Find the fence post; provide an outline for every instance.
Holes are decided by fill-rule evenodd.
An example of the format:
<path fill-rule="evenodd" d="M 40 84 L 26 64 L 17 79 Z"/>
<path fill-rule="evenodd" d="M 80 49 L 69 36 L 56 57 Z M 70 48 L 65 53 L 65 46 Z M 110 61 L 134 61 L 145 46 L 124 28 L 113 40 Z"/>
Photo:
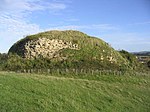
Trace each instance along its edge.
<path fill-rule="evenodd" d="M 113 74 L 116 75 L 116 71 L 113 71 Z"/>
<path fill-rule="evenodd" d="M 42 72 L 40 71 L 42 70 L 38 69 L 38 73 Z"/>
<path fill-rule="evenodd" d="M 50 69 L 47 69 L 47 73 L 50 73 Z"/>
<path fill-rule="evenodd" d="M 83 69 L 81 69 L 80 73 L 81 72 L 82 75 Z"/>
<path fill-rule="evenodd" d="M 67 68 L 65 69 L 66 73 L 69 73 L 69 70 Z"/>
<path fill-rule="evenodd" d="M 94 72 L 92 69 L 92 74 L 93 76 Z"/>
<path fill-rule="evenodd" d="M 119 71 L 119 75 L 123 74 L 121 73 L 123 72 Z"/>
<path fill-rule="evenodd" d="M 31 68 L 30 73 L 33 73 L 33 69 L 32 70 Z"/>
<path fill-rule="evenodd" d="M 75 73 L 77 76 L 78 73 L 77 69 L 75 69 Z"/>
<path fill-rule="evenodd" d="M 101 74 L 101 69 L 99 72 L 100 76 Z"/>
<path fill-rule="evenodd" d="M 28 69 L 28 73 L 30 73 L 30 69 Z"/>
<path fill-rule="evenodd" d="M 86 69 L 84 69 L 84 74 L 86 74 Z"/>
<path fill-rule="evenodd" d="M 58 70 L 57 68 L 57 73 L 60 74 L 59 68 Z"/>
<path fill-rule="evenodd" d="M 73 73 L 75 73 L 75 69 L 71 69 L 73 70 Z"/>

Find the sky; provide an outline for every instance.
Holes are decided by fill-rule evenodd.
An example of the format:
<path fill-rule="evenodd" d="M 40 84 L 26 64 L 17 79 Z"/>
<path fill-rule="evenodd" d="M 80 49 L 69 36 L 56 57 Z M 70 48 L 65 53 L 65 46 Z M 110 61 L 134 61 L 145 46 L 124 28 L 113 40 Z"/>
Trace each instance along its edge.
<path fill-rule="evenodd" d="M 34 34 L 45 31 L 54 30 L 78 30 L 92 36 L 98 37 L 102 39 L 108 43 L 117 50 L 122 50 L 122 49 L 126 50 L 130 52 L 145 51 L 150 51 L 150 0 L 0 0 L 0 53 L 7 53 L 9 49 L 14 43 L 28 35 Z"/>

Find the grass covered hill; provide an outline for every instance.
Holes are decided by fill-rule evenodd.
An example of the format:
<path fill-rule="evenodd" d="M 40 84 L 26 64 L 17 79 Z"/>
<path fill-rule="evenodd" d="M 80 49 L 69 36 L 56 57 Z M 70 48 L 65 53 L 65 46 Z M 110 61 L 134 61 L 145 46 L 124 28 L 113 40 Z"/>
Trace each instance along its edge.
<path fill-rule="evenodd" d="M 20 63 L 15 65 L 15 60 L 14 62 L 14 66 L 23 67 L 18 64 L 22 64 L 24 66 L 30 66 L 30 68 L 37 68 L 37 65 L 41 65 L 41 63 L 44 59 L 45 67 L 41 66 L 41 68 L 71 68 L 90 69 L 88 68 L 95 69 L 116 69 L 118 70 L 122 68 L 129 68 L 129 61 L 121 56 L 121 54 L 113 49 L 109 44 L 98 38 L 90 36 L 78 31 L 69 30 L 65 31 L 50 31 L 28 36 L 20 40 L 11 47 L 9 51 L 9 54 L 16 54 L 20 56 L 16 59 L 20 59 Z M 11 61 L 14 59 L 10 60 Z"/>

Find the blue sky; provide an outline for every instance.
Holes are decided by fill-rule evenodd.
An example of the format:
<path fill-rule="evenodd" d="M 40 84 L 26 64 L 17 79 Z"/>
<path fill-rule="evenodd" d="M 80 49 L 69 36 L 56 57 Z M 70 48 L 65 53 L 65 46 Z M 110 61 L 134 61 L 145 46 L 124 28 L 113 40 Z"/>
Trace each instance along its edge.
<path fill-rule="evenodd" d="M 113 47 L 117 50 L 122 49 L 129 51 L 150 51 L 150 0 L 0 0 L 0 53 L 7 52 L 12 45 L 17 41 L 27 35 L 34 34 L 42 31 L 53 30 L 69 30 L 67 29 L 78 30 L 84 32 L 92 36 L 96 36 L 100 38 L 109 43 Z"/>

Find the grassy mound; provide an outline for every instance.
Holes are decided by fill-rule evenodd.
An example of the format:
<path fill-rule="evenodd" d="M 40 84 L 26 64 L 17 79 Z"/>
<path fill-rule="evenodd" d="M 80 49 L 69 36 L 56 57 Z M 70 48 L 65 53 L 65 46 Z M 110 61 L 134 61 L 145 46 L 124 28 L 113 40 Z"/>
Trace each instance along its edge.
<path fill-rule="evenodd" d="M 110 48 L 109 44 L 98 38 L 89 36 L 81 32 L 77 31 L 67 30 L 69 31 L 50 31 L 41 33 L 34 35 L 28 36 L 25 38 L 21 40 L 16 43 L 10 48 L 9 53 L 16 54 L 20 56 L 21 56 L 20 52 L 20 48 L 24 46 L 26 42 L 30 41 L 31 40 L 35 40 L 39 38 L 58 39 L 65 40 L 63 41 L 71 42 L 75 44 L 78 44 L 79 48 L 79 50 L 67 49 L 63 49 L 58 52 L 59 56 L 67 58 L 64 60 L 60 60 L 59 57 L 54 58 L 48 61 L 48 60 L 46 59 L 41 59 L 43 60 L 47 60 L 44 62 L 49 61 L 47 65 L 49 66 L 44 68 L 49 68 L 53 67 L 58 68 L 71 68 L 90 69 L 88 68 L 95 69 L 114 69 L 127 68 L 129 67 L 129 63 L 127 59 L 123 58 L 120 54 L 111 47 Z M 36 63 L 36 65 L 41 65 L 36 61 L 39 59 L 35 59 L 35 61 L 30 63 Z M 34 65 L 33 65 L 29 68 L 34 68 Z"/>
<path fill-rule="evenodd" d="M 150 109 L 150 80 L 149 76 L 143 76 L 139 75 L 135 76 L 129 76 L 123 75 L 119 76 L 109 75 L 100 75 L 101 78 L 97 80 L 77 79 L 71 78 L 57 77 L 40 75 L 32 74 L 20 74 L 12 73 L 0 72 L 0 111 L 3 112 L 9 111 L 7 112 L 32 112 L 71 112 L 100 112 L 98 111 L 107 112 L 148 112 Z"/>

